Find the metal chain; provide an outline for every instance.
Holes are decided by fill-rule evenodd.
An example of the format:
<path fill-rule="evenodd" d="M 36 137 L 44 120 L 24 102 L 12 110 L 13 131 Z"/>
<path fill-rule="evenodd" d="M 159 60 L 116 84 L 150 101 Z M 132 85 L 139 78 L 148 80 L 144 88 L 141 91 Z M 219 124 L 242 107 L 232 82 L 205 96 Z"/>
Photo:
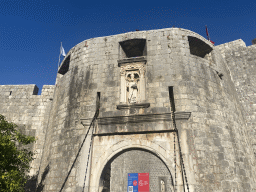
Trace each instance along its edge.
<path fill-rule="evenodd" d="M 172 116 L 174 129 L 177 134 L 178 145 L 180 157 L 180 161 L 182 172 L 183 186 L 184 192 L 185 192 L 184 179 L 185 176 L 185 180 L 187 187 L 187 191 L 189 192 L 189 188 L 186 174 L 185 167 L 181 151 L 181 145 L 180 147 L 179 137 L 178 130 L 176 126 L 175 115 L 174 111 L 172 111 Z M 176 163 L 175 165 L 175 180 L 176 178 Z M 174 137 L 174 150 L 175 148 L 175 136 Z M 175 164 L 176 162 L 176 154 L 175 156 Z M 175 135 L 175 133 L 173 134 Z M 183 175 L 184 173 L 184 177 Z M 176 181 L 175 182 L 176 184 Z M 174 190 L 175 192 L 175 189 Z"/>
<path fill-rule="evenodd" d="M 82 192 L 83 191 L 84 191 L 86 179 L 86 176 L 88 168 L 90 155 L 91 150 L 92 146 L 93 135 L 94 131 L 95 125 L 94 123 L 97 118 L 99 114 L 100 104 L 99 100 L 98 99 L 100 98 L 97 98 L 96 103 L 96 111 L 94 116 L 89 127 L 86 135 L 84 141 L 85 143 L 85 140 L 90 130 L 90 129 L 92 125 L 93 129 L 91 133 L 91 138 L 90 145 L 88 153 L 87 165 L 86 168 L 84 181 L 83 188 Z"/>
<path fill-rule="evenodd" d="M 89 163 L 89 161 L 91 150 L 93 137 L 94 127 L 95 129 L 94 123 L 93 121 L 93 128 L 91 134 L 91 138 L 90 145 L 88 153 L 87 164 L 85 173 L 85 177 L 83 187 L 83 191 L 84 191 L 86 179 L 87 172 Z"/>
<path fill-rule="evenodd" d="M 179 146 L 179 150 L 181 162 L 181 166 L 183 167 L 184 177 L 185 175 L 185 180 L 187 187 L 188 192 L 189 192 L 189 188 L 186 174 L 185 167 L 182 154 L 181 151 L 180 143 L 179 142 L 179 138 L 178 140 Z M 177 135 L 178 137 L 178 133 L 177 131 Z"/>
<path fill-rule="evenodd" d="M 174 137 L 174 161 L 175 169 L 174 167 L 175 171 L 175 175 L 174 186 L 174 192 L 176 192 L 176 154 L 175 141 L 175 133 L 173 133 Z"/>
<path fill-rule="evenodd" d="M 180 156 L 183 168 L 185 179 L 185 180 L 187 187 L 188 192 L 189 192 L 189 188 L 186 174 L 185 167 L 182 154 L 181 151 L 181 150 L 179 147 L 180 152 Z"/>

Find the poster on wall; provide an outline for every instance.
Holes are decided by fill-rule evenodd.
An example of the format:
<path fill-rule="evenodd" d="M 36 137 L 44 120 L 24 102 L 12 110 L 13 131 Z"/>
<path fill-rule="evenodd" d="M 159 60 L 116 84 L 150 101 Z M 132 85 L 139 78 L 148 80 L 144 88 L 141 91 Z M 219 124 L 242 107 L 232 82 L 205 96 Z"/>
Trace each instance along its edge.
<path fill-rule="evenodd" d="M 128 173 L 128 183 L 127 192 L 149 192 L 149 173 Z"/>

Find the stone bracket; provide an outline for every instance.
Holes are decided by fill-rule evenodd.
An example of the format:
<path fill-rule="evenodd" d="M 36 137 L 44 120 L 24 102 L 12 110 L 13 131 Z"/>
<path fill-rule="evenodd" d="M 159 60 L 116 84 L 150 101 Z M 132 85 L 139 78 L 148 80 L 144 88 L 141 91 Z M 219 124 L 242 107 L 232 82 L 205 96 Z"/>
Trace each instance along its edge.
<path fill-rule="evenodd" d="M 118 67 L 122 66 L 120 65 L 123 64 L 131 63 L 140 62 L 145 62 L 146 64 L 147 61 L 146 56 L 141 56 L 139 57 L 135 57 L 122 59 L 117 61 L 118 63 Z"/>
<path fill-rule="evenodd" d="M 130 105 L 126 104 L 123 104 L 117 105 L 117 109 L 120 110 L 124 109 L 139 108 L 146 108 L 150 107 L 150 103 L 136 103 L 134 104 L 128 104 Z"/>

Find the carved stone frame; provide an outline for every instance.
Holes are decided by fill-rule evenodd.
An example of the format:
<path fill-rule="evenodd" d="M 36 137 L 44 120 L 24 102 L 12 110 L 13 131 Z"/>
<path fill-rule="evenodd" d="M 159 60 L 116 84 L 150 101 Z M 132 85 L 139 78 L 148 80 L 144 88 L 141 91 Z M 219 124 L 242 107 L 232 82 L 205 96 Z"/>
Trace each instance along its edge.
<path fill-rule="evenodd" d="M 145 60 L 143 61 L 132 62 L 132 61 L 119 64 L 120 68 L 121 80 L 121 85 L 120 100 L 120 104 L 128 104 L 127 92 L 126 87 L 126 74 L 130 71 L 138 71 L 140 78 L 139 76 L 138 87 L 139 87 L 138 94 L 138 99 L 137 103 L 141 103 L 145 102 L 146 98 L 145 92 L 146 92 L 145 88 L 146 84 L 145 79 L 145 74 L 146 68 L 145 66 L 146 62 Z"/>

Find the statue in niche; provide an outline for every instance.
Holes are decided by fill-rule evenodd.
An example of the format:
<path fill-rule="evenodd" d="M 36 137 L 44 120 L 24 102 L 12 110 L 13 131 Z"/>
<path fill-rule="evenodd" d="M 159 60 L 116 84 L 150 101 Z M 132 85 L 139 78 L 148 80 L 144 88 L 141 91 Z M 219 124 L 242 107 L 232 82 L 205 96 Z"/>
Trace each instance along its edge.
<path fill-rule="evenodd" d="M 161 189 L 160 191 L 163 192 L 165 192 L 165 183 L 162 179 L 160 182 L 161 187 L 160 185 Z"/>
<path fill-rule="evenodd" d="M 138 101 L 138 87 L 139 75 L 139 71 L 128 71 L 126 74 L 127 90 L 127 95 L 128 103 L 137 103 Z"/>

